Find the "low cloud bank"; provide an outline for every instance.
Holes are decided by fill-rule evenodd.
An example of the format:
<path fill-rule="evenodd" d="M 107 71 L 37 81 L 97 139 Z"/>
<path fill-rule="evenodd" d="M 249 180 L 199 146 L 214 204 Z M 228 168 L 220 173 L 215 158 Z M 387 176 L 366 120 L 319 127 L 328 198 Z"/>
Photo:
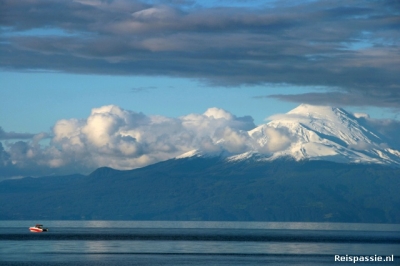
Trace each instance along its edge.
<path fill-rule="evenodd" d="M 210 108 L 203 114 L 191 114 L 177 118 L 172 118 L 161 116 L 148 116 L 144 114 L 123 109 L 114 105 L 110 105 L 92 109 L 91 113 L 87 119 L 66 119 L 60 120 L 54 125 L 51 140 L 47 145 L 40 145 L 40 141 L 50 134 L 24 134 L 0 132 L 4 139 L 10 139 L 12 134 L 20 138 L 31 138 L 27 141 L 5 142 L 0 148 L 0 156 L 2 172 L 2 176 L 17 175 L 23 175 L 72 173 L 76 172 L 87 173 L 101 166 L 107 166 L 119 169 L 130 169 L 140 167 L 176 157 L 186 152 L 196 149 L 206 152 L 217 152 L 242 153 L 251 148 L 247 131 L 255 127 L 253 120 L 250 116 L 238 117 L 222 109 L 216 108 Z"/>

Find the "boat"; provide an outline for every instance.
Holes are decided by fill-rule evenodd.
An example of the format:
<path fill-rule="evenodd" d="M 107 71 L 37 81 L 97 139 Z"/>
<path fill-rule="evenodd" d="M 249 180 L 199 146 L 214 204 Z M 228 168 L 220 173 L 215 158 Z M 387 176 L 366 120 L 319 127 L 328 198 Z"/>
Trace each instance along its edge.
<path fill-rule="evenodd" d="M 34 225 L 36 226 L 29 227 L 29 230 L 32 232 L 47 232 L 48 230 L 47 228 L 43 228 L 43 225 L 39 224 Z"/>

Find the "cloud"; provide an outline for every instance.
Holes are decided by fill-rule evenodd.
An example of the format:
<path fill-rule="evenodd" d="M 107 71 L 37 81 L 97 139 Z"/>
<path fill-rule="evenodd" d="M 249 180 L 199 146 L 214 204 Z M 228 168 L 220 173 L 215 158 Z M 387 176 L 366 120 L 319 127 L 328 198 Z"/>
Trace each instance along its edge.
<path fill-rule="evenodd" d="M 7 165 L 9 162 L 10 157 L 9 153 L 5 151 L 3 146 L 1 142 L 0 143 L 0 165 L 3 166 Z"/>
<path fill-rule="evenodd" d="M 231 120 L 233 117 L 233 115 L 226 111 L 222 109 L 216 108 L 209 108 L 204 114 L 205 116 L 210 117 L 216 119 L 220 119 Z"/>
<path fill-rule="evenodd" d="M 293 136 L 288 132 L 284 129 L 276 128 L 266 125 L 262 125 L 262 130 L 250 133 L 253 140 L 253 148 L 262 154 L 270 154 L 278 151 L 283 150 L 289 146 L 296 138 L 296 136 Z"/>
<path fill-rule="evenodd" d="M 391 119 L 375 119 L 371 118 L 368 116 L 361 116 L 363 117 L 358 117 L 358 119 L 359 123 L 363 125 L 367 128 L 370 128 L 377 132 L 379 132 L 383 137 L 386 143 L 390 143 L 390 147 L 395 149 L 400 150 L 400 140 L 398 136 L 400 131 L 400 121 Z"/>
<path fill-rule="evenodd" d="M 367 119 L 370 118 L 369 114 L 365 113 L 353 113 L 354 117 L 359 118 L 363 118 Z"/>
<path fill-rule="evenodd" d="M 2 33 L 0 40 L 0 68 L 8 70 L 46 70 L 85 74 L 130 75 L 163 75 L 200 79 L 208 83 L 228 86 L 248 84 L 285 84 L 302 87 L 307 86 L 325 88 L 320 93 L 292 95 L 284 95 L 278 91 L 272 97 L 288 101 L 324 104 L 391 107 L 399 109 L 400 104 L 400 77 L 397 70 L 400 63 L 400 39 L 398 14 L 399 4 L 395 1 L 369 1 L 365 0 L 345 1 L 276 1 L 269 5 L 238 6 L 239 2 L 221 1 L 218 7 L 206 6 L 199 1 L 163 1 L 153 4 L 127 0 L 103 1 L 57 1 L 47 0 L 37 1 L 25 0 L 15 1 L 7 0 L 2 2 L 0 26 Z"/>
<path fill-rule="evenodd" d="M 30 174 L 61 174 L 77 172 L 82 173 L 87 173 L 101 166 L 107 166 L 119 169 L 130 169 L 173 158 L 189 151 L 197 149 L 206 152 L 216 152 L 241 153 L 251 148 L 246 142 L 250 139 L 246 131 L 255 127 L 252 117 L 238 117 L 222 109 L 216 108 L 210 108 L 203 114 L 190 114 L 177 118 L 172 118 L 161 116 L 148 116 L 144 114 L 123 109 L 113 104 L 92 109 L 91 114 L 85 119 L 65 119 L 57 121 L 53 127 L 52 137 L 48 145 L 40 145 L 40 140 L 48 135 L 37 134 L 29 141 L 8 142 L 5 149 L 0 150 L 3 165 L 2 174 L 7 175 L 12 172 L 15 176 L 16 169 L 20 169 L 21 175 L 31 170 Z"/>
<path fill-rule="evenodd" d="M 229 154 L 239 154 L 251 150 L 251 141 L 247 132 L 241 131 L 236 131 L 228 127 L 221 130 L 220 130 L 219 134 L 216 134 L 220 139 L 217 143 L 221 150 L 225 151 Z"/>
<path fill-rule="evenodd" d="M 271 127 L 266 124 L 255 130 L 255 124 L 250 116 L 238 117 L 228 111 L 218 108 L 209 108 L 203 114 L 193 113 L 176 118 L 172 118 L 159 115 L 150 116 L 142 113 L 123 109 L 115 105 L 109 105 L 92 109 L 90 115 L 84 119 L 63 119 L 56 122 L 53 127 L 51 133 L 27 134 L 30 138 L 25 139 L 17 138 L 3 138 L 0 144 L 0 178 L 31 175 L 32 176 L 55 175 L 79 173 L 88 173 L 99 167 L 106 166 L 118 169 L 132 169 L 173 158 L 194 150 L 206 153 L 229 155 L 235 155 L 250 151 L 256 151 L 267 155 L 287 148 L 298 138 L 284 129 Z M 400 130 L 400 122 L 396 120 L 382 119 L 372 119 L 366 114 L 359 113 L 354 116 L 361 125 L 372 132 L 377 132 L 381 141 L 381 148 L 390 148 L 400 150 L 400 141 L 398 137 Z M 300 122 L 303 117 L 296 114 L 276 114 L 268 119 L 293 119 Z M 360 142 L 349 147 L 358 150 L 362 150 L 370 147 L 368 143 Z"/>
<path fill-rule="evenodd" d="M 69 165 L 68 168 L 64 168 L 60 167 L 60 164 L 56 164 L 57 158 L 48 151 L 54 149 L 52 146 L 49 150 L 44 150 L 34 141 L 30 142 L 26 141 L 18 141 L 13 143 L 5 143 L 5 149 L 0 141 L 0 179 L 13 177 L 30 176 L 39 176 L 50 175 L 55 173 L 62 174 L 66 174 L 77 173 L 78 167 L 73 165 Z"/>
<path fill-rule="evenodd" d="M 363 141 L 360 141 L 355 144 L 349 144 L 348 147 L 349 148 L 357 150 L 362 151 L 368 150 L 374 147 L 375 146 L 369 143 L 367 143 Z"/>
<path fill-rule="evenodd" d="M 0 126 L 0 140 L 5 140 L 22 139 L 32 139 L 35 135 L 36 134 L 25 133 L 7 132 L 5 132 Z"/>
<path fill-rule="evenodd" d="M 133 93 L 148 92 L 146 91 L 157 89 L 157 87 L 153 86 L 149 86 L 145 87 L 135 87 L 130 89 L 131 92 Z"/>

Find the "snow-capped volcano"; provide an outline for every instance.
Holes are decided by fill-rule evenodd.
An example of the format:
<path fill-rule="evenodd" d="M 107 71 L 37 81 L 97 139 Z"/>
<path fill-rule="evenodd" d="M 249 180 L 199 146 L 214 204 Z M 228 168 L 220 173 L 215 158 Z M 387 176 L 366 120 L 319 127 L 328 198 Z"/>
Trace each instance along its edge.
<path fill-rule="evenodd" d="M 248 137 L 246 141 L 249 148 L 246 152 L 228 156 L 227 160 L 242 160 L 251 157 L 269 161 L 284 157 L 290 157 L 296 160 L 322 160 L 346 163 L 369 163 L 400 166 L 400 152 L 392 147 L 385 137 L 362 125 L 357 117 L 340 108 L 325 106 L 316 106 L 303 104 L 285 114 L 281 114 L 270 117 L 271 121 L 252 130 L 247 132 Z M 186 156 L 200 156 L 206 153 L 198 151 L 186 154 Z M 224 140 L 220 140 L 219 143 L 224 143 Z"/>
<path fill-rule="evenodd" d="M 285 156 L 290 156 L 297 160 L 305 159 L 335 161 L 339 162 L 391 164 L 396 164 L 400 165 L 400 152 L 390 148 L 383 137 L 379 133 L 375 133 L 361 125 L 355 116 L 340 108 L 325 106 L 316 106 L 303 104 L 283 115 L 276 115 L 272 117 L 272 121 L 266 124 L 249 131 L 249 135 L 261 146 L 267 145 L 269 141 L 273 141 L 266 132 L 272 128 L 277 130 L 287 137 L 290 141 L 286 148 L 274 152 L 269 158 L 270 160 Z"/>

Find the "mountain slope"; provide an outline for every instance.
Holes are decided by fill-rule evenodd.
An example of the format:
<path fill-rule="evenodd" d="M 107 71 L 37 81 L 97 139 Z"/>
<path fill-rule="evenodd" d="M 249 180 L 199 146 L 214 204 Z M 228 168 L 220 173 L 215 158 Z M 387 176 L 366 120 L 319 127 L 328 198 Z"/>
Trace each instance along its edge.
<path fill-rule="evenodd" d="M 54 220 L 58 219 L 87 220 L 168 220 L 239 221 L 356 222 L 400 223 L 400 195 L 397 190 L 400 185 L 400 169 L 373 165 L 347 164 L 319 161 L 310 161 L 276 160 L 272 162 L 263 162 L 251 160 L 231 162 L 217 158 L 192 158 L 166 161 L 138 169 L 127 171 L 119 171 L 108 168 L 100 168 L 88 176 L 77 176 L 69 178 L 67 182 L 61 181 L 64 177 L 50 177 L 36 179 L 41 185 L 32 187 L 35 179 L 27 178 L 0 182 L 0 219 L 9 219 Z"/>
<path fill-rule="evenodd" d="M 360 124 L 358 118 L 342 109 L 328 106 L 315 106 L 303 104 L 285 114 L 272 116 L 273 120 L 248 132 L 248 146 L 253 148 L 243 153 L 235 154 L 230 154 L 226 156 L 229 161 L 242 160 L 246 160 L 252 157 L 256 157 L 260 160 L 265 161 L 270 161 L 285 157 L 289 157 L 298 160 L 321 160 L 345 163 L 379 164 L 400 167 L 400 152 L 392 147 L 389 140 L 377 132 Z M 206 153 L 199 151 L 196 152 L 192 151 L 181 157 L 198 156 L 205 156 Z M 222 139 L 220 143 L 225 142 Z"/>
<path fill-rule="evenodd" d="M 400 223 L 400 167 L 400 155 L 385 137 L 362 125 L 356 117 L 339 108 L 302 105 L 286 114 L 274 116 L 272 121 L 242 134 L 240 140 L 248 141 L 244 147 L 251 147 L 247 151 L 234 154 L 223 149 L 208 153 L 204 151 L 192 151 L 178 158 L 154 164 L 143 168 L 126 171 L 120 171 L 105 167 L 98 169 L 88 176 L 76 175 L 64 177 L 25 178 L 17 180 L 7 180 L 0 182 L 0 219 L 26 219 L 43 220 L 47 219 L 124 220 L 217 220 L 250 221 L 347 222 Z M 221 146 L 230 139 L 220 139 Z"/>

